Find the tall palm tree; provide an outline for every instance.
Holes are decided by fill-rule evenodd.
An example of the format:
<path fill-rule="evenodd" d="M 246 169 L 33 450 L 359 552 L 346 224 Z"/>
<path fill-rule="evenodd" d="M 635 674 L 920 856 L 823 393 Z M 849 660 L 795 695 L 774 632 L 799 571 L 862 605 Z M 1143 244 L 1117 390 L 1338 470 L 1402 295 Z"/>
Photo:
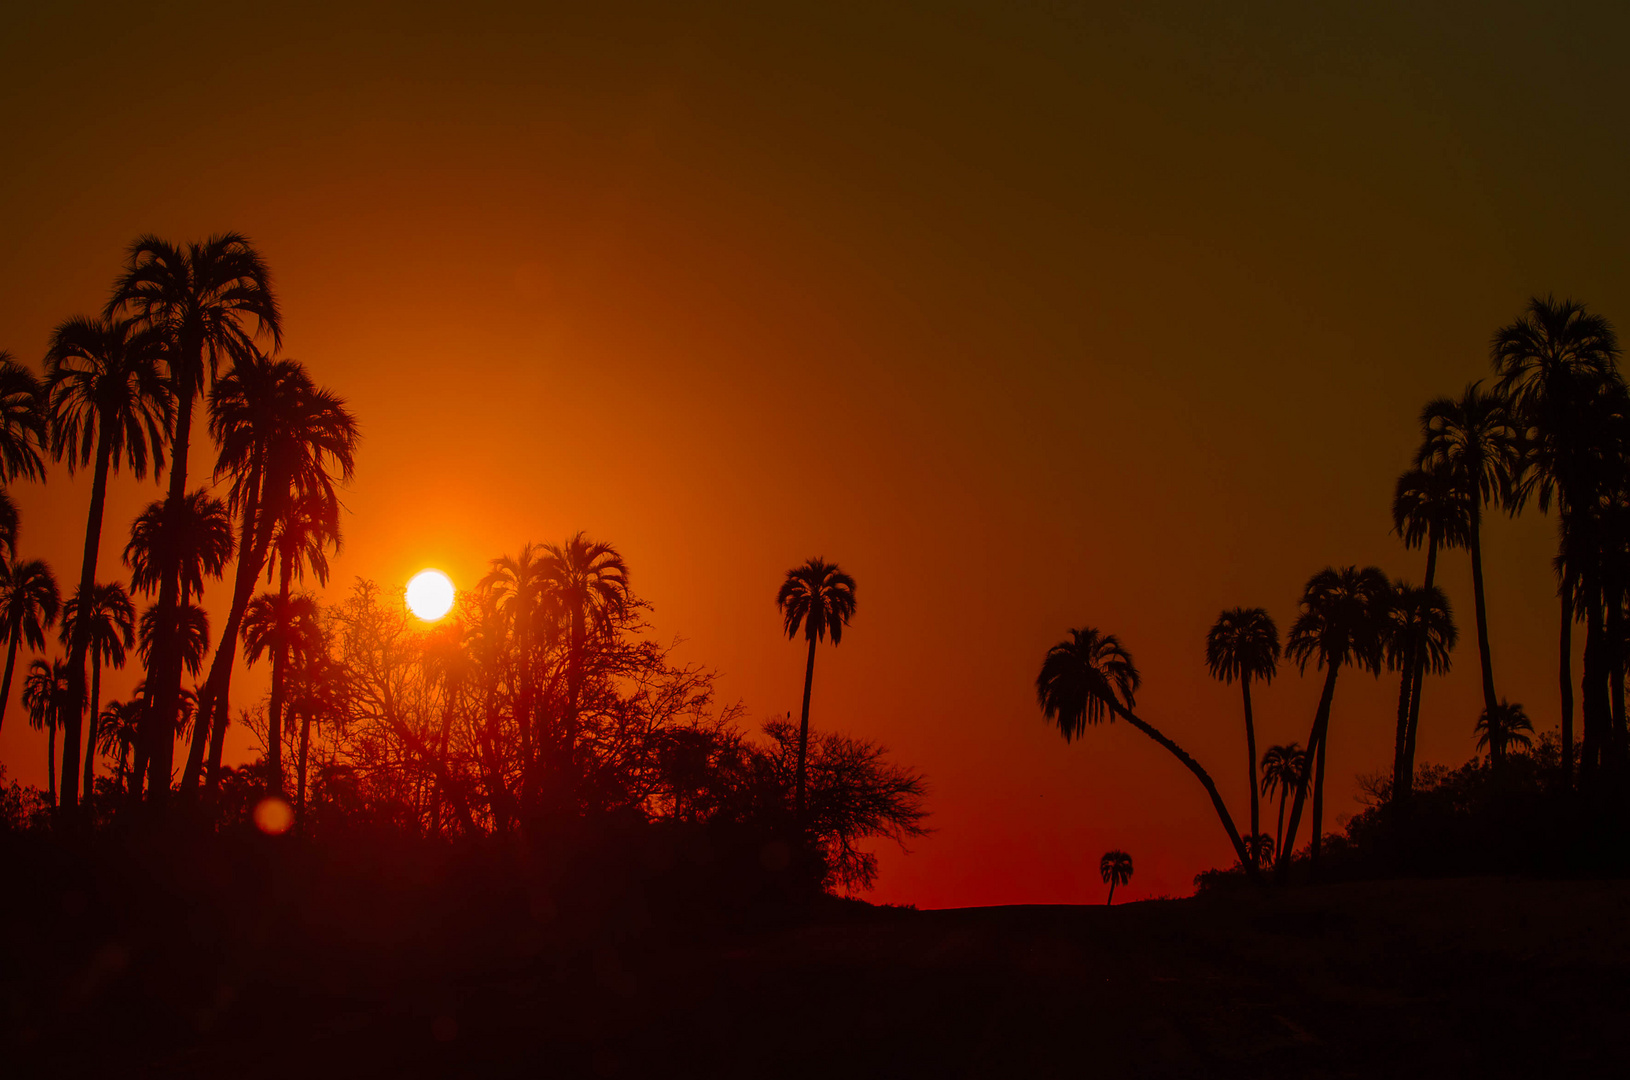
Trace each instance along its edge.
<path fill-rule="evenodd" d="M 124 667 L 127 650 L 134 647 L 135 609 L 130 597 L 118 582 L 93 586 L 88 603 L 82 603 L 77 591 L 63 610 L 60 636 L 65 646 L 78 639 L 82 627 L 84 631 L 83 641 L 88 645 L 91 674 L 88 716 L 89 722 L 83 766 L 83 788 L 87 801 L 93 792 L 94 766 L 98 743 L 97 727 L 100 708 L 100 673 L 103 660 L 116 669 Z M 81 693 L 75 682 L 75 673 L 71 660 L 68 667 L 70 682 L 69 701 L 77 700 Z M 65 741 L 64 749 L 65 771 L 70 750 Z M 66 779 L 62 790 L 69 791 Z"/>
<path fill-rule="evenodd" d="M 1565 536 L 1576 513 L 1584 512 L 1593 500 L 1601 449 L 1600 426 L 1582 421 L 1599 413 L 1600 401 L 1624 397 L 1624 385 L 1616 366 L 1619 349 L 1614 329 L 1604 317 L 1590 313 L 1582 303 L 1533 297 L 1522 316 L 1495 333 L 1491 346 L 1491 362 L 1499 381 L 1497 385 L 1524 431 L 1530 450 L 1523 483 L 1515 493 L 1514 509 L 1532 493 L 1544 513 L 1555 496 Z M 1575 567 L 1559 555 L 1559 593 L 1562 608 L 1559 641 L 1562 759 L 1564 781 L 1568 780 L 1574 755 L 1572 652 L 1572 627 L 1577 617 Z"/>
<path fill-rule="evenodd" d="M 1450 654 L 1459 639 L 1447 598 L 1436 586 L 1417 588 L 1396 580 L 1386 643 L 1386 656 L 1389 669 L 1402 672 L 1397 714 L 1392 795 L 1394 801 L 1405 801 L 1412 791 L 1416 734 L 1412 705 L 1418 705 L 1421 679 L 1425 673 L 1442 674 L 1450 669 Z"/>
<path fill-rule="evenodd" d="M 109 318 L 124 314 L 163 334 L 170 343 L 167 365 L 176 400 L 171 441 L 171 466 L 166 503 L 169 512 L 179 517 L 186 493 L 191 428 L 196 397 L 218 373 L 223 359 L 236 363 L 254 354 L 253 338 L 263 336 L 280 345 L 281 321 L 267 266 L 247 238 L 235 233 L 227 233 L 181 247 L 149 235 L 141 237 L 130 247 L 127 264 L 104 313 Z M 150 751 L 151 798 L 161 804 L 168 797 L 182 665 L 177 642 L 160 642 L 153 664 L 145 735 Z M 162 572 L 158 595 L 160 625 L 179 626 L 175 613 L 181 603 L 178 570 Z"/>
<path fill-rule="evenodd" d="M 95 580 L 109 471 L 126 466 L 137 481 L 145 477 L 150 453 L 155 469 L 161 468 L 163 447 L 173 405 L 169 384 L 163 374 L 166 341 L 162 334 L 125 320 L 74 318 L 56 327 L 46 357 L 46 393 L 49 411 L 51 449 L 56 460 L 66 460 L 71 474 L 84 464 L 92 467 L 93 479 L 79 582 L 71 604 L 75 618 L 64 618 L 64 626 L 90 630 L 93 621 L 87 606 L 96 595 Z M 77 805 L 76 769 L 80 750 L 80 717 L 64 715 L 62 806 L 71 813 Z M 83 700 L 88 639 L 76 637 L 66 640 L 71 701 Z M 86 739 L 85 770 L 88 797 L 95 742 L 94 732 Z M 96 724 L 97 708 L 94 695 L 88 716 L 92 727 Z"/>
<path fill-rule="evenodd" d="M 308 595 L 262 593 L 251 602 L 244 618 L 242 632 L 246 662 L 252 665 L 269 652 L 273 660 L 271 698 L 268 712 L 267 767 L 277 792 L 284 791 L 281 748 L 282 732 L 280 723 L 288 687 L 287 667 L 291 656 L 299 663 L 321 642 L 320 614 L 314 599 Z"/>
<path fill-rule="evenodd" d="M 217 382 L 210 401 L 210 430 L 219 445 L 215 480 L 232 479 L 228 503 L 239 516 L 238 562 L 231 605 L 199 707 L 211 722 L 196 728 L 183 781 L 184 791 L 195 792 L 205 759 L 204 732 L 208 730 L 208 788 L 212 792 L 217 782 L 229 711 L 230 682 L 242 620 L 270 553 L 278 522 L 289 516 L 312 517 L 311 505 L 322 507 L 321 520 L 332 523 L 333 542 L 338 546 L 338 501 L 333 484 L 352 479 L 358 432 L 356 421 L 341 398 L 315 386 L 302 364 L 292 360 L 271 360 L 255 354 Z M 304 510 L 289 508 L 296 502 L 308 504 Z"/>
<path fill-rule="evenodd" d="M 806 769 L 810 701 L 817 643 L 829 635 L 836 647 L 856 608 L 855 580 L 835 565 L 817 556 L 788 571 L 775 600 L 784 620 L 784 629 L 789 639 L 794 639 L 802 626 L 808 644 L 808 651 L 802 705 L 796 776 L 795 815 L 801 828 L 805 817 L 806 793 Z"/>
<path fill-rule="evenodd" d="M 48 565 L 41 560 L 29 560 L 0 567 L 0 632 L 4 637 L 8 652 L 3 675 L 0 679 L 0 725 L 2 725 L 9 697 L 18 645 L 25 642 L 35 651 L 45 647 L 45 633 L 55 622 L 60 609 L 60 598 L 55 578 Z"/>
<path fill-rule="evenodd" d="M 124 562 L 132 570 L 131 587 L 134 592 L 145 597 L 161 587 L 162 578 L 173 570 L 180 584 L 179 604 L 184 606 L 202 593 L 205 578 L 219 578 L 234 548 L 231 524 L 225 504 L 202 488 L 188 494 L 177 511 L 170 511 L 164 502 L 151 502 L 132 523 L 130 537 L 124 552 Z"/>
<path fill-rule="evenodd" d="M 1100 872 L 1102 880 L 1110 886 L 1106 906 L 1112 905 L 1114 890 L 1117 884 L 1123 885 L 1129 882 L 1133 874 L 1133 860 L 1129 854 L 1120 850 L 1111 850 L 1102 856 L 1100 862 Z"/>
<path fill-rule="evenodd" d="M 576 751 L 582 690 L 587 673 L 587 653 L 590 636 L 604 634 L 628 611 L 632 602 L 627 564 L 610 543 L 591 541 L 580 531 L 560 545 L 545 544 L 541 567 L 542 579 L 550 602 L 556 607 L 567 638 L 567 672 L 566 723 L 560 741 L 565 789 L 561 797 L 575 802 L 578 771 Z"/>
<path fill-rule="evenodd" d="M 1302 783 L 1306 767 L 1306 755 L 1298 742 L 1271 746 L 1264 752 L 1261 763 L 1261 792 L 1264 797 L 1271 798 L 1277 789 L 1279 797 L 1278 820 L 1274 850 L 1281 851 L 1283 847 L 1285 806 L 1287 797 L 1291 790 Z"/>
<path fill-rule="evenodd" d="M 18 478 L 43 480 L 45 473 L 41 450 L 47 438 L 42 384 L 29 369 L 16 361 L 9 352 L 0 350 L 0 488 Z"/>
<path fill-rule="evenodd" d="M 1338 672 L 1345 665 L 1378 674 L 1383 660 L 1392 594 L 1391 584 L 1378 568 L 1349 566 L 1338 571 L 1329 567 L 1313 576 L 1305 588 L 1297 618 L 1293 624 L 1284 652 L 1305 672 L 1309 659 L 1326 670 L 1326 677 L 1306 750 L 1312 762 L 1314 796 L 1311 853 L 1315 866 L 1318 860 L 1323 817 L 1323 787 L 1326 739 Z M 1279 874 L 1287 873 L 1309 784 L 1305 770 L 1295 792 L 1287 833 L 1278 855 Z"/>
<path fill-rule="evenodd" d="M 29 726 L 35 730 L 48 729 L 48 788 L 51 805 L 58 806 L 58 791 L 56 779 L 56 735 L 62 709 L 65 702 L 64 684 L 66 672 L 62 660 L 52 663 L 36 658 L 31 663 L 23 685 L 22 699 L 27 712 Z"/>
<path fill-rule="evenodd" d="M 538 631 L 546 610 L 543 601 L 547 584 L 542 551 L 527 543 L 516 557 L 506 556 L 491 560 L 489 572 L 478 585 L 489 593 L 495 611 L 508 627 L 514 645 L 515 665 L 515 693 L 512 698 L 514 718 L 519 736 L 521 756 L 521 802 L 523 807 L 531 807 L 535 792 L 534 774 L 535 768 L 532 731 L 535 695 L 534 653 L 538 646 Z"/>
<path fill-rule="evenodd" d="M 1510 748 L 1531 749 L 1532 723 L 1520 703 L 1511 703 L 1503 699 L 1495 709 L 1484 711 L 1477 720 L 1474 731 L 1478 736 L 1476 747 L 1479 751 L 1488 750 L 1492 767 L 1498 769 L 1502 768 Z"/>
<path fill-rule="evenodd" d="M 1067 744 L 1106 717 L 1122 717 L 1173 755 L 1198 779 L 1206 791 L 1242 866 L 1254 876 L 1255 866 L 1223 800 L 1206 770 L 1169 738 L 1134 714 L 1134 696 L 1142 681 L 1130 655 L 1113 634 L 1101 634 L 1095 628 L 1070 629 L 1068 638 L 1048 649 L 1036 681 L 1037 698 L 1045 719 L 1055 724 Z"/>
<path fill-rule="evenodd" d="M 1231 683 L 1237 678 L 1242 685 L 1248 753 L 1248 781 L 1251 816 L 1250 837 L 1260 837 L 1259 803 L 1257 791 L 1256 763 L 1257 759 L 1250 686 L 1253 677 L 1269 683 L 1276 673 L 1281 647 L 1276 624 L 1263 608 L 1235 608 L 1222 613 L 1207 635 L 1206 660 L 1212 677 Z"/>
<path fill-rule="evenodd" d="M 1501 396 L 1484 391 L 1476 381 L 1466 388 L 1459 399 L 1439 398 L 1427 403 L 1420 418 L 1424 437 L 1416 458 L 1416 466 L 1448 478 L 1467 502 L 1467 544 L 1471 557 L 1475 614 L 1485 707 L 1492 708 L 1497 702 L 1488 636 L 1481 540 L 1483 506 L 1507 502 L 1520 471 L 1522 459 L 1522 435 Z"/>

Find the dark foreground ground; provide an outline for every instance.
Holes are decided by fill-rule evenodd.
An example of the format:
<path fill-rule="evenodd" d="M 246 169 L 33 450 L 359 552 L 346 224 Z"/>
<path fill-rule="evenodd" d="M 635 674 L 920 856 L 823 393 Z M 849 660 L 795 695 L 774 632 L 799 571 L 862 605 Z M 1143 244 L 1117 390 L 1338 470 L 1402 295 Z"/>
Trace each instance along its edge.
<path fill-rule="evenodd" d="M 453 951 L 404 935 L 389 910 L 350 912 L 328 924 L 265 915 L 221 923 L 180 911 L 162 942 L 110 928 L 66 963 L 57 930 L 18 925 L 33 906 L 13 906 L 5 927 L 0 1072 L 7 1076 L 237 1077 L 854 1076 L 1036 1077 L 1059 1076 L 1463 1077 L 1627 1075 L 1630 1068 L 1630 883 L 1473 879 L 1355 884 L 1113 907 L 1028 907 L 927 911 L 835 907 L 810 921 L 698 935 L 596 934 L 597 943 L 548 940 L 522 928 L 515 940 Z M 82 901 L 67 897 L 68 925 L 81 915 Z"/>

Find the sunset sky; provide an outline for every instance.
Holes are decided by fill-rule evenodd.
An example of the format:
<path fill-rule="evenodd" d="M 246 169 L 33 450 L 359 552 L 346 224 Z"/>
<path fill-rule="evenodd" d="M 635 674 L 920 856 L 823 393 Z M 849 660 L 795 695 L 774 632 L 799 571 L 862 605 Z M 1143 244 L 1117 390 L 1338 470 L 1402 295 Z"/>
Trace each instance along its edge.
<path fill-rule="evenodd" d="M 858 579 L 858 612 L 840 647 L 818 653 L 811 723 L 877 739 L 929 777 L 933 833 L 906 856 L 886 846 L 875 900 L 928 906 L 1102 900 L 1098 855 L 1124 847 L 1138 865 L 1124 898 L 1188 894 L 1194 873 L 1233 858 L 1202 790 L 1168 754 L 1122 723 L 1067 746 L 1040 718 L 1032 685 L 1043 652 L 1075 625 L 1119 633 L 1143 669 L 1140 713 L 1209 767 L 1244 827 L 1248 812 L 1239 688 L 1213 683 L 1203 665 L 1204 633 L 1223 607 L 1261 604 L 1287 629 L 1303 582 L 1325 564 L 1372 563 L 1418 583 L 1425 559 L 1390 535 L 1391 486 L 1413 451 L 1419 406 L 1486 374 L 1488 338 L 1536 292 L 1572 296 L 1630 324 L 1630 97 L 1622 82 L 1630 9 L 1609 5 L 1251 4 L 827 4 L 796 17 L 743 6 L 617 5 L 617 14 L 540 4 L 28 5 L 0 38 L 0 345 L 37 368 L 55 323 L 102 307 L 129 242 L 146 231 L 180 242 L 231 229 L 248 234 L 273 267 L 290 354 L 351 403 L 364 431 L 330 597 L 362 575 L 396 588 L 427 565 L 472 585 L 491 557 L 582 530 L 621 549 L 659 637 L 719 672 L 721 692 L 757 722 L 799 709 L 805 650 L 783 637 L 773 596 L 785 570 L 817 554 Z M 1533 513 L 1485 529 L 1495 683 L 1545 730 L 1557 724 L 1553 523 Z M 1338 687 L 1329 760 L 1331 817 L 1357 811 L 1355 775 L 1389 767 L 1397 677 L 1347 674 Z M 1420 757 L 1455 764 L 1471 756 L 1479 696 L 1467 557 L 1453 552 L 1439 568 L 1464 635 L 1453 673 L 1426 686 Z M 76 573 L 90 484 L 56 468 L 47 487 L 17 482 L 22 557 L 45 557 L 65 582 Z M 1259 746 L 1307 738 L 1320 680 L 1289 669 L 1257 696 Z M 111 484 L 100 577 L 116 576 L 131 517 L 161 489 L 120 475 Z M 44 734 L 28 730 L 14 690 L 0 742 L 7 777 L 44 785 Z M 191 477 L 203 484 L 214 455 L 200 425 Z M 104 679 L 104 697 L 128 693 L 130 670 Z M 230 587 L 206 595 L 219 626 Z"/>

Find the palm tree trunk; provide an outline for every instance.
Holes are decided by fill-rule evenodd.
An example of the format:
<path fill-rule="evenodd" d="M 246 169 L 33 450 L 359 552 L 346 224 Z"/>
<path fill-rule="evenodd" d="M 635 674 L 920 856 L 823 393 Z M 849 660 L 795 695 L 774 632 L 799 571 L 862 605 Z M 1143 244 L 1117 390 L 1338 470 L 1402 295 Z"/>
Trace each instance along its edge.
<path fill-rule="evenodd" d="M 308 710 L 301 710 L 301 726 L 297 766 L 297 783 L 296 818 L 297 828 L 303 833 L 305 821 L 306 786 L 309 740 L 311 720 Z"/>
<path fill-rule="evenodd" d="M 1394 776 L 1392 801 L 1401 803 L 1409 799 L 1413 791 L 1413 767 L 1419 711 L 1425 672 L 1425 655 L 1424 642 L 1416 640 L 1405 679 L 1408 695 L 1407 717 L 1401 717 L 1401 740 L 1395 744 Z M 1423 588 L 1429 590 L 1433 587 L 1439 546 L 1439 537 L 1435 531 L 1429 534 Z"/>
<path fill-rule="evenodd" d="M 268 769 L 276 792 L 280 794 L 285 790 L 284 784 L 281 737 L 288 645 L 287 641 L 288 625 L 280 628 L 273 652 L 272 683 L 268 717 Z M 293 555 L 292 550 L 283 555 L 281 560 L 279 590 L 279 616 L 287 621 Z"/>
<path fill-rule="evenodd" d="M 1116 883 L 1115 879 L 1111 876 L 1108 898 L 1106 901 L 1106 906 L 1111 906 L 1113 901 L 1113 895 Z"/>
<path fill-rule="evenodd" d="M 1593 587 L 1586 603 L 1586 634 L 1581 685 L 1583 722 L 1580 771 L 1580 788 L 1590 788 L 1594 783 L 1600 763 L 1603 738 L 1611 710 L 1609 699 L 1605 633 L 1602 623 L 1602 608 L 1599 590 Z"/>
<path fill-rule="evenodd" d="M 91 675 L 91 694 L 89 704 L 83 778 L 84 800 L 89 807 L 93 793 L 94 769 L 98 739 L 99 698 L 100 686 L 100 648 L 93 644 L 90 651 Z"/>
<path fill-rule="evenodd" d="M 1625 702 L 1624 616 L 1621 590 L 1615 586 L 1610 596 L 1606 614 L 1606 637 L 1609 655 L 1610 709 L 1611 725 L 1606 743 L 1608 770 L 1616 779 L 1622 778 L 1626 743 L 1625 734 L 1626 715 Z"/>
<path fill-rule="evenodd" d="M 20 634 L 20 628 L 12 627 L 8 635 L 9 643 L 6 663 L 4 669 L 3 679 L 0 679 L 0 729 L 3 729 L 3 722 L 6 709 L 8 704 Z"/>
<path fill-rule="evenodd" d="M 1575 615 L 1572 601 L 1576 575 L 1570 570 L 1564 576 L 1560 596 L 1561 605 L 1559 663 L 1561 748 L 1561 775 L 1563 788 L 1571 787 L 1574 750 L 1574 692 L 1571 665 L 1572 649 L 1571 638 Z"/>
<path fill-rule="evenodd" d="M 806 775 L 810 701 L 817 642 L 817 638 L 812 633 L 808 637 L 809 645 L 802 704 L 800 730 L 796 768 L 795 821 L 800 829 L 804 828 L 806 803 Z"/>
<path fill-rule="evenodd" d="M 58 807 L 58 789 L 56 779 L 56 724 L 52 722 L 47 724 L 48 730 L 48 784 L 50 804 L 54 807 Z"/>
<path fill-rule="evenodd" d="M 1284 821 L 1286 798 L 1288 794 L 1288 785 L 1280 784 L 1278 822 L 1275 851 L 1276 857 L 1282 850 L 1284 835 Z"/>
<path fill-rule="evenodd" d="M 1240 836 L 1229 812 L 1210 776 L 1202 766 L 1176 744 L 1153 727 L 1119 704 L 1111 704 L 1113 710 L 1176 757 L 1203 785 L 1226 832 L 1240 863 L 1252 877 L 1256 877 L 1256 869 Z"/>
<path fill-rule="evenodd" d="M 1310 866 L 1317 869 L 1321 848 L 1323 815 L 1325 767 L 1328 726 L 1319 741 L 1315 765 L 1310 842 Z"/>
<path fill-rule="evenodd" d="M 62 794 L 62 810 L 71 815 L 77 810 L 81 741 L 81 722 L 85 699 L 85 668 L 88 642 L 92 634 L 91 617 L 95 577 L 111 451 L 109 427 L 104 420 L 99 427 L 91 500 L 84 543 L 74 635 L 69 647 L 68 690 L 63 712 L 64 732 Z M 94 759 L 94 738 L 87 748 L 85 774 L 89 785 L 90 761 Z M 91 721 L 94 726 L 94 707 Z"/>
<path fill-rule="evenodd" d="M 1408 799 L 1412 791 L 1412 768 L 1407 757 L 1409 741 L 1409 720 L 1413 695 L 1414 663 L 1406 664 L 1402 674 L 1397 709 L 1392 787 L 1389 801 L 1394 804 L 1400 804 Z M 1415 655 L 1418 650 L 1411 646 L 1411 657 Z"/>
<path fill-rule="evenodd" d="M 1328 667 L 1326 679 L 1305 753 L 1313 755 L 1322 742 L 1328 725 L 1340 663 L 1331 663 Z M 1282 879 L 1288 874 L 1291 850 L 1293 849 L 1308 789 L 1308 770 L 1304 768 L 1297 786 L 1284 846 L 1280 849 L 1276 873 Z"/>
<path fill-rule="evenodd" d="M 1473 579 L 1475 617 L 1481 666 L 1483 696 L 1486 709 L 1492 712 L 1497 705 L 1487 624 L 1483 569 L 1480 538 L 1480 508 L 1474 506 L 1470 518 L 1469 541 Z"/>
<path fill-rule="evenodd" d="M 1252 705 L 1249 687 L 1250 678 L 1248 674 L 1241 678 L 1244 703 L 1248 750 L 1248 772 L 1251 819 L 1251 835 L 1255 844 L 1255 837 L 1260 835 L 1259 812 L 1259 800 L 1257 780 L 1257 762 Z"/>

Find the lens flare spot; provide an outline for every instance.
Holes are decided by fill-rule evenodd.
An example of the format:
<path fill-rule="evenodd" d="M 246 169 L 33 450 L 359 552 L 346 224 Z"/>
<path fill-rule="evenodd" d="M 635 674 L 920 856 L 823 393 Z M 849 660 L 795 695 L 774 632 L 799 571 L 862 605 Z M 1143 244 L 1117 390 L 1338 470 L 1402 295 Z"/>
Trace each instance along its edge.
<path fill-rule="evenodd" d="M 415 575 L 406 585 L 406 602 L 412 613 L 423 621 L 435 621 L 446 615 L 453 605 L 455 594 L 455 588 L 450 578 L 440 570 L 426 569 Z"/>
<path fill-rule="evenodd" d="M 287 801 L 277 796 L 269 796 L 259 801 L 253 810 L 253 820 L 256 827 L 265 834 L 274 836 L 284 834 L 292 827 L 294 819 L 293 809 Z"/>

